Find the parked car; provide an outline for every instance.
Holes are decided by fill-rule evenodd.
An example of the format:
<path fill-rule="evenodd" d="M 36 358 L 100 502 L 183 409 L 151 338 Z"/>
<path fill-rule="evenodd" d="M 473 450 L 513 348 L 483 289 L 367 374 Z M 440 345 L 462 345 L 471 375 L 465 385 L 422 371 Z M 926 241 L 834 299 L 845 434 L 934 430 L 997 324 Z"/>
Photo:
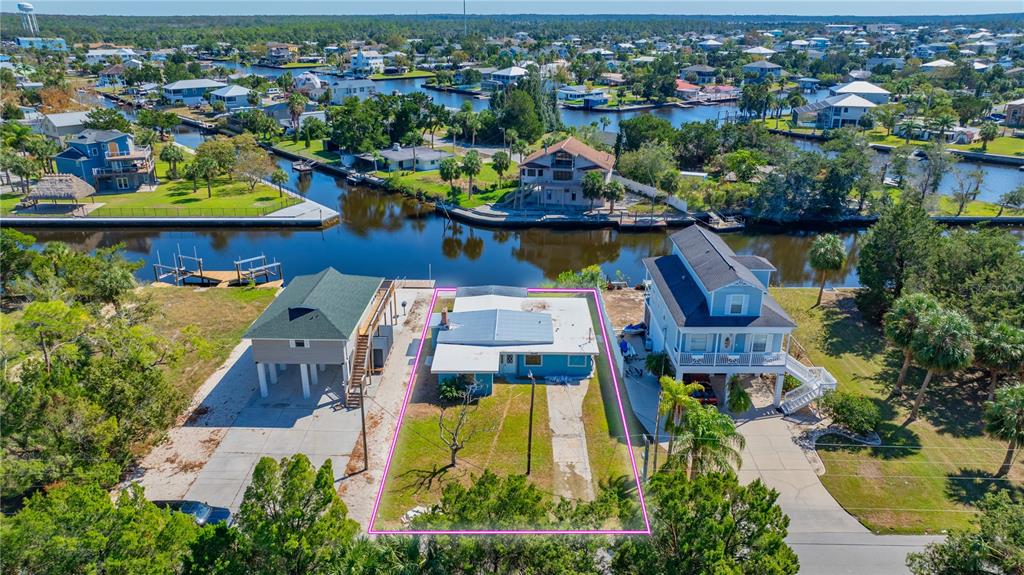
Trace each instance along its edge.
<path fill-rule="evenodd" d="M 232 521 L 231 513 L 229 509 L 221 507 L 214 507 L 198 501 L 184 500 L 166 500 L 164 501 L 153 501 L 154 504 L 161 508 L 173 510 L 193 516 L 197 524 L 201 526 L 207 524 L 215 524 L 221 522 L 231 525 Z"/>

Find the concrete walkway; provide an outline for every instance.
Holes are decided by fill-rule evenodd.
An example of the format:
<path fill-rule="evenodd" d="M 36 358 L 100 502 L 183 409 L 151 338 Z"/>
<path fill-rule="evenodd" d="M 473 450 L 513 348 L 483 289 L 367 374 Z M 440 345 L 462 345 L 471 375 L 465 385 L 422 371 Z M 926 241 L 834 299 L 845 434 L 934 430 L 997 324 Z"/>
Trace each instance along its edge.
<path fill-rule="evenodd" d="M 743 464 L 738 474 L 744 484 L 758 478 L 779 492 L 778 503 L 790 518 L 788 542 L 800 557 L 801 574 L 810 575 L 866 574 L 881 575 L 910 573 L 905 564 L 907 552 L 922 550 L 928 543 L 943 539 L 932 536 L 875 535 L 844 510 L 821 483 L 815 465 L 794 441 L 798 424 L 785 420 L 780 416 L 769 416 L 738 423 L 738 429 L 746 439 L 746 446 L 742 453 Z"/>
<path fill-rule="evenodd" d="M 587 446 L 586 432 L 583 421 L 583 403 L 590 381 L 585 379 L 577 384 L 571 385 L 545 385 L 548 405 L 549 425 L 552 432 L 552 448 L 555 467 L 554 488 L 556 494 L 565 498 L 591 501 L 595 498 L 592 481 L 592 475 Z"/>

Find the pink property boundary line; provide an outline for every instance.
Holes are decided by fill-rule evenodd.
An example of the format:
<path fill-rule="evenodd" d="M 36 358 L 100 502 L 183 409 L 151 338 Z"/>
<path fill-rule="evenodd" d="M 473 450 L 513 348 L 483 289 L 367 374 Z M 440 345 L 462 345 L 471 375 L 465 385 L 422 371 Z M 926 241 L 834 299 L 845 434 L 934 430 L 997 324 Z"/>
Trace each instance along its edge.
<path fill-rule="evenodd" d="M 606 352 L 606 356 L 612 377 L 623 430 L 625 436 L 645 526 L 644 530 L 378 530 L 374 528 L 401 427 L 415 381 L 430 321 L 439 293 L 453 291 L 457 288 L 435 288 L 427 314 L 406 392 L 384 469 L 380 486 L 373 507 L 368 533 L 376 535 L 571 535 L 651 535 L 651 528 L 645 500 L 619 389 L 619 382 L 613 362 L 613 356 L 607 332 L 605 328 L 605 313 L 601 299 L 596 289 L 568 288 L 528 288 L 529 293 L 549 292 L 578 293 L 590 294 L 594 299 Z"/>

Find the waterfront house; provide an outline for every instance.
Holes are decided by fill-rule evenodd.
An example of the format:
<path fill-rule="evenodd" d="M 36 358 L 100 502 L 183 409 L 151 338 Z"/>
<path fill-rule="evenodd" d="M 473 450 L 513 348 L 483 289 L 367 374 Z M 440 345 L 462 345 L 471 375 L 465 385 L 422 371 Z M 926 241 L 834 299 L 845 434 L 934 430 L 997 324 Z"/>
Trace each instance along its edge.
<path fill-rule="evenodd" d="M 163 94 L 166 99 L 172 103 L 180 103 L 189 106 L 197 105 L 203 103 L 207 94 L 215 90 L 226 87 L 228 85 L 218 81 L 207 79 L 187 79 L 163 85 Z"/>
<path fill-rule="evenodd" d="M 1008 127 L 1024 127 L 1024 98 L 1023 98 L 1006 103 L 1004 111 L 1005 117 L 1005 125 Z"/>
<path fill-rule="evenodd" d="M 490 75 L 482 84 L 485 88 L 494 89 L 499 89 L 506 88 L 513 85 L 528 74 L 527 69 L 517 66 L 510 67 L 494 71 Z"/>
<path fill-rule="evenodd" d="M 329 81 L 327 89 L 330 90 L 331 104 L 336 105 L 340 105 L 348 98 L 353 97 L 364 100 L 376 94 L 375 84 L 372 80 L 364 79 L 354 79 L 336 78 Z"/>
<path fill-rule="evenodd" d="M 775 376 L 774 404 L 788 412 L 799 408 L 835 385 L 835 380 L 824 369 L 805 366 L 789 355 L 790 336 L 796 324 L 767 291 L 775 267 L 763 257 L 738 255 L 717 235 L 696 224 L 670 235 L 671 252 L 665 256 L 646 258 L 642 261 L 647 272 L 644 316 L 651 350 L 668 354 L 677 377 L 711 383 L 723 405 L 727 400 L 727 381 L 734 374 L 771 374 Z M 783 382 L 785 374 L 791 374 L 804 384 L 782 400 Z"/>
<path fill-rule="evenodd" d="M 877 68 L 890 67 L 895 70 L 902 70 L 905 65 L 905 60 L 901 57 L 888 57 L 874 56 L 867 59 L 866 64 L 866 68 L 873 71 Z"/>
<path fill-rule="evenodd" d="M 584 197 L 582 191 L 583 178 L 590 171 L 599 171 L 607 182 L 615 163 L 615 156 L 596 150 L 570 136 L 556 144 L 539 149 L 524 159 L 520 166 L 520 186 L 527 194 L 524 201 L 546 207 L 560 207 L 584 209 L 592 205 L 604 206 L 604 199 L 593 200 Z"/>
<path fill-rule="evenodd" d="M 820 79 L 809 77 L 802 77 L 797 80 L 797 84 L 801 91 L 807 93 L 811 93 L 816 92 L 820 83 Z"/>
<path fill-rule="evenodd" d="M 681 68 L 679 78 L 694 83 L 698 85 L 702 85 L 714 83 L 717 75 L 716 68 L 710 66 L 697 64 Z"/>
<path fill-rule="evenodd" d="M 759 60 L 742 66 L 742 71 L 745 77 L 754 82 L 760 82 L 768 78 L 775 79 L 781 77 L 783 71 L 782 67 L 766 60 Z"/>
<path fill-rule="evenodd" d="M 556 90 L 556 99 L 561 102 L 569 104 L 581 105 L 583 108 L 588 109 L 607 104 L 609 100 L 605 92 L 600 89 L 589 90 L 585 85 L 578 85 L 576 86 L 565 86 Z"/>
<path fill-rule="evenodd" d="M 388 172 L 405 171 L 423 171 L 438 170 L 443 159 L 454 157 L 452 153 L 424 146 L 403 147 L 396 143 L 389 149 L 381 150 L 376 154 L 362 154 L 357 157 L 368 165 L 374 165 L 374 169 Z"/>
<path fill-rule="evenodd" d="M 799 124 L 806 125 L 808 122 L 819 129 L 833 129 L 848 126 L 857 126 L 861 120 L 876 104 L 854 94 L 844 94 L 829 97 L 797 108 L 792 111 L 793 120 Z"/>
<path fill-rule="evenodd" d="M 394 317 L 394 283 L 383 278 L 343 274 L 329 267 L 316 274 L 296 276 L 251 326 L 244 336 L 252 341 L 252 358 L 256 364 L 261 396 L 268 396 L 268 383 L 277 383 L 278 370 L 293 364 L 299 368 L 303 397 L 310 397 L 310 383 L 317 384 L 321 372 L 328 366 L 340 366 L 342 385 L 346 386 L 346 393 L 362 386 L 365 378 L 382 370 L 393 343 L 393 324 L 388 324 L 388 317 Z"/>
<path fill-rule="evenodd" d="M 724 44 L 714 39 L 707 39 L 702 41 L 697 44 L 701 50 L 709 52 L 713 52 L 719 50 Z"/>
<path fill-rule="evenodd" d="M 831 96 L 852 94 L 878 105 L 888 104 L 890 98 L 891 92 L 881 87 L 866 81 L 853 81 L 842 85 L 831 88 L 830 91 Z"/>
<path fill-rule="evenodd" d="M 318 75 L 311 71 L 306 71 L 294 78 L 293 85 L 293 90 L 302 94 L 311 100 L 318 101 L 323 94 L 327 91 L 327 83 L 322 80 Z"/>
<path fill-rule="evenodd" d="M 42 51 L 50 51 L 67 52 L 68 48 L 66 42 L 63 38 L 21 37 L 15 38 L 15 44 L 18 48 L 25 49 L 34 49 Z"/>
<path fill-rule="evenodd" d="M 100 71 L 98 77 L 97 86 L 102 87 L 120 87 L 125 85 L 124 73 L 126 68 L 124 64 L 114 64 Z"/>
<path fill-rule="evenodd" d="M 696 99 L 701 93 L 701 88 L 699 85 L 688 82 L 682 79 L 675 79 L 675 96 L 684 100 Z"/>
<path fill-rule="evenodd" d="M 456 377 L 473 380 L 480 386 L 476 391 L 477 396 L 490 395 L 495 377 L 511 382 L 529 383 L 532 376 L 538 383 L 576 381 L 590 378 L 599 351 L 598 340 L 587 299 L 572 297 L 531 297 L 525 288 L 494 286 L 458 288 L 451 311 L 444 308 L 431 316 L 431 342 L 433 346 L 430 372 L 440 379 Z"/>
<path fill-rule="evenodd" d="M 151 185 L 155 183 L 154 165 L 151 147 L 135 147 L 133 135 L 115 130 L 103 130 L 87 129 L 67 139 L 68 147 L 54 156 L 57 172 L 77 176 L 94 187 L 98 191 L 133 191 L 144 185 Z"/>
<path fill-rule="evenodd" d="M 250 106 L 249 96 L 253 91 L 245 87 L 237 85 L 229 85 L 213 91 L 209 93 L 207 97 L 211 104 L 218 102 L 222 102 L 227 110 L 234 110 L 238 108 Z"/>
<path fill-rule="evenodd" d="M 366 78 L 374 74 L 383 73 L 385 65 L 384 60 L 384 56 L 375 50 L 363 50 L 361 47 L 352 57 L 349 69 L 354 77 L 359 78 Z"/>
<path fill-rule="evenodd" d="M 106 64 L 116 57 L 122 61 L 137 57 L 137 53 L 132 48 L 120 47 L 118 48 L 101 48 L 88 50 L 84 57 L 86 64 L 91 65 L 102 64 Z"/>
<path fill-rule="evenodd" d="M 88 119 L 88 115 L 89 111 L 80 111 L 78 112 L 69 112 L 53 114 L 46 114 L 41 120 L 39 124 L 39 131 L 44 135 L 53 139 L 61 140 L 67 136 L 76 134 L 84 129 L 84 124 Z"/>

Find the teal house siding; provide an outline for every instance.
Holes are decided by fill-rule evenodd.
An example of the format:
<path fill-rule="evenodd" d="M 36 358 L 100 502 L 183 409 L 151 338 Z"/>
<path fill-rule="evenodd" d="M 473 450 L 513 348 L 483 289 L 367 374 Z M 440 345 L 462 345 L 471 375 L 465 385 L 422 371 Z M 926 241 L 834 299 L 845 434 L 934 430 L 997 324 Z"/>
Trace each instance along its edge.
<path fill-rule="evenodd" d="M 538 378 L 557 376 L 579 377 L 583 378 L 589 376 L 593 369 L 593 358 L 585 355 L 573 356 L 575 362 L 580 362 L 580 365 L 569 365 L 569 355 L 542 355 L 542 365 L 538 366 L 526 365 L 525 356 L 521 354 L 516 357 L 516 376 L 521 377 L 527 377 L 531 373 Z"/>

